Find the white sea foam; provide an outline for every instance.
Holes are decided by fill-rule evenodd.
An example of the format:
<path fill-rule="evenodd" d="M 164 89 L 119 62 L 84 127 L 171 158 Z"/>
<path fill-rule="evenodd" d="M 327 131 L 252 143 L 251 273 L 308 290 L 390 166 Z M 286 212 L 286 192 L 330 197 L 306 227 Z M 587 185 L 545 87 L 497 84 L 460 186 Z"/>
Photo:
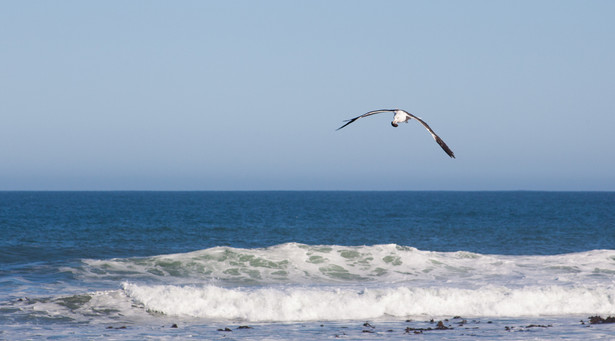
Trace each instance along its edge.
<path fill-rule="evenodd" d="M 531 256 L 487 255 L 466 252 L 445 252 L 423 251 L 399 245 L 349 246 L 325 245 L 317 246 L 289 243 L 266 248 L 250 249 L 218 247 L 186 253 L 137 258 L 86 261 L 82 268 L 72 270 L 86 282 L 105 283 L 117 288 L 118 282 L 123 282 L 121 291 L 127 301 L 137 305 L 131 308 L 168 315 L 212 319 L 258 321 L 299 321 L 365 319 L 422 315 L 463 316 L 518 316 L 594 314 L 615 314 L 615 250 L 599 250 L 561 255 Z"/>
<path fill-rule="evenodd" d="M 119 319 L 129 318 L 134 321 L 147 319 L 149 315 L 145 309 L 135 304 L 134 300 L 128 297 L 123 290 L 102 290 L 98 291 L 69 295 L 61 295 L 53 297 L 33 298 L 25 298 L 11 304 L 11 308 L 17 310 L 31 318 L 49 320 L 69 320 L 84 323 L 88 323 L 94 320 L 98 323 L 112 323 Z"/>
<path fill-rule="evenodd" d="M 143 285 L 124 283 L 122 288 L 126 294 L 149 310 L 167 315 L 213 319 L 256 321 L 298 321 L 364 319 L 371 319 L 387 317 L 403 317 L 423 315 L 432 316 L 480 316 L 507 317 L 582 314 L 608 314 L 615 311 L 615 286 L 599 287 L 578 286 L 574 287 L 548 286 L 544 287 L 537 286 L 513 289 L 500 286 L 486 286 L 478 289 L 393 287 L 362 289 L 343 287 L 282 287 L 226 288 L 210 285 L 205 286 Z"/>
<path fill-rule="evenodd" d="M 39 291 L 40 296 L 13 300 L 3 303 L 0 307 L 33 325 L 42 320 L 67 320 L 94 325 L 101 330 L 130 323 L 156 326 L 185 321 L 210 321 L 223 324 L 244 322 L 257 323 L 298 322 L 297 326 L 316 321 L 377 320 L 391 322 L 412 319 L 426 321 L 433 317 L 459 316 L 476 318 L 515 319 L 527 325 L 534 322 L 533 318 L 574 320 L 594 315 L 615 315 L 615 250 L 601 250 L 550 256 L 522 256 L 488 255 L 465 252 L 436 252 L 395 245 L 353 246 L 322 245 L 317 246 L 289 243 L 266 248 L 250 249 L 218 247 L 186 253 L 137 258 L 102 260 L 87 260 L 80 266 L 61 269 L 73 272 L 81 286 L 63 289 Z M 220 336 L 208 334 L 210 339 Z"/>
<path fill-rule="evenodd" d="M 169 284 L 207 283 L 221 285 L 307 284 L 358 283 L 410 283 L 414 286 L 435 286 L 440 285 L 470 288 L 480 288 L 488 284 L 521 287 L 529 285 L 552 285 L 597 284 L 612 283 L 615 276 L 615 250 L 599 250 L 561 255 L 541 256 L 520 256 L 486 255 L 467 252 L 443 252 L 423 251 L 410 247 L 393 245 L 357 246 L 311 246 L 289 243 L 268 248 L 246 249 L 218 247 L 187 253 L 157 256 L 153 257 L 86 261 L 78 275 L 93 279 L 130 280 L 137 282 L 146 279 Z"/>

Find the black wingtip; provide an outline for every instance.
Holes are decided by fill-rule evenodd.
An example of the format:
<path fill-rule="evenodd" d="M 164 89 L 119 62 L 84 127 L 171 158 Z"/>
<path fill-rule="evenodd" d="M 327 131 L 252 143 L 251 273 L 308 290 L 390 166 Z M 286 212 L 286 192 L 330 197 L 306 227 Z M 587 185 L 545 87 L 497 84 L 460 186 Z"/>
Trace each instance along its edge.
<path fill-rule="evenodd" d="M 436 137 L 436 141 L 447 154 L 449 157 L 454 158 L 455 158 L 455 156 L 453 152 L 440 137 Z"/>
<path fill-rule="evenodd" d="M 340 127 L 335 130 L 337 131 L 345 127 L 356 120 L 357 119 L 348 119 L 350 120 L 345 120 L 342 122 L 348 122 L 346 123 Z"/>

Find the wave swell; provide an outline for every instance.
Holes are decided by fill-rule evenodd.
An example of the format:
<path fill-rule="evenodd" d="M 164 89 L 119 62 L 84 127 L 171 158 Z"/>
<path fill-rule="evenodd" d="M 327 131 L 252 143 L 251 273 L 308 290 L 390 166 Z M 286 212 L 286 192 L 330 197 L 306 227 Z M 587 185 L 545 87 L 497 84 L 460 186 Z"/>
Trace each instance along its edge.
<path fill-rule="evenodd" d="M 267 248 L 249 249 L 218 247 L 186 253 L 140 258 L 132 258 L 105 260 L 87 260 L 79 274 L 95 280 L 106 279 L 137 282 L 147 280 L 165 284 L 209 283 L 223 286 L 234 285 L 365 283 L 411 283 L 415 286 L 432 286 L 441 283 L 463 287 L 478 288 L 487 284 L 507 286 L 547 285 L 611 283 L 615 272 L 615 250 L 595 250 L 586 252 L 548 256 L 518 256 L 488 255 L 466 252 L 445 252 L 423 251 L 410 247 L 395 245 L 358 246 L 354 247 L 333 245 L 311 246 L 294 243 L 288 243 Z"/>

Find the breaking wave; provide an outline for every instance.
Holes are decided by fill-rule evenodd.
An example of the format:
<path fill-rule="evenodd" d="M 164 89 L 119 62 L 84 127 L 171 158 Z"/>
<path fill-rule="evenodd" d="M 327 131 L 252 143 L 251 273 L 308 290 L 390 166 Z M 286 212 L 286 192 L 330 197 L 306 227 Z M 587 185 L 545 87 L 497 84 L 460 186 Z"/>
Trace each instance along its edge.
<path fill-rule="evenodd" d="M 615 309 L 615 287 L 577 287 L 567 288 L 559 286 L 529 287 L 514 289 L 498 286 L 488 286 L 477 289 L 392 287 L 367 289 L 320 287 L 290 287 L 224 288 L 210 285 L 201 287 L 164 285 L 140 285 L 125 282 L 122 287 L 126 295 L 143 305 L 149 311 L 173 316 L 252 321 L 300 321 L 358 319 L 371 319 L 387 317 L 432 316 L 507 316 L 511 317 L 524 316 L 612 313 Z"/>
<path fill-rule="evenodd" d="M 611 314 L 615 313 L 615 250 L 601 250 L 549 256 L 517 256 L 489 255 L 466 252 L 437 252 L 396 245 L 350 246 L 326 245 L 313 246 L 293 243 L 263 248 L 249 249 L 218 247 L 185 253 L 149 257 L 102 260 L 84 260 L 80 266 L 62 269 L 71 272 L 83 283 L 92 283 L 109 289 L 67 297 L 57 297 L 19 302 L 19 309 L 36 314 L 47 311 L 49 316 L 71 316 L 75 319 L 96 314 L 112 320 L 123 316 L 162 315 L 204 319 L 275 322 L 391 318 L 406 318 L 414 316 L 475 316 L 514 317 L 548 315 Z"/>
<path fill-rule="evenodd" d="M 68 269 L 85 278 L 130 281 L 151 281 L 168 284 L 206 283 L 220 285 L 314 284 L 393 283 L 410 283 L 414 286 L 435 286 L 443 284 L 472 288 L 483 287 L 488 284 L 510 286 L 610 283 L 615 275 L 615 250 L 601 250 L 550 256 L 521 256 L 487 255 L 461 251 L 457 252 L 422 251 L 411 247 L 395 245 L 353 246 L 323 245 L 315 246 L 293 243 L 288 243 L 267 248 L 247 249 L 224 247 L 217 247 L 187 253 L 164 255 L 142 258 L 131 258 L 104 260 L 86 260 L 80 269 Z"/>

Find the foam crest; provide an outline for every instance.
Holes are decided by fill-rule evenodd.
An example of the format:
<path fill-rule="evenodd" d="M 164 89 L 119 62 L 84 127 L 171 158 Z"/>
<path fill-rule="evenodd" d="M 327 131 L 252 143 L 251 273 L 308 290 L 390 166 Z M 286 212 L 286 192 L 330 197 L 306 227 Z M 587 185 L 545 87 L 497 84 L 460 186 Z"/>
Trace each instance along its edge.
<path fill-rule="evenodd" d="M 451 316 L 460 315 L 465 317 L 478 316 L 507 317 L 582 314 L 608 314 L 615 310 L 615 287 L 588 287 L 582 286 L 569 288 L 557 286 L 537 287 L 527 287 L 515 289 L 498 286 L 488 286 L 473 290 L 456 288 L 418 288 L 406 287 L 365 289 L 324 287 L 306 287 L 226 288 L 210 285 L 201 287 L 164 285 L 140 285 L 124 282 L 123 289 L 128 296 L 146 307 L 149 311 L 174 316 L 214 319 L 276 322 L 354 319 L 373 319 L 387 317 L 404 317 L 424 315 L 433 316 Z"/>
<path fill-rule="evenodd" d="M 587 252 L 549 256 L 517 256 L 485 255 L 467 252 L 443 252 L 423 251 L 410 247 L 391 245 L 357 246 L 353 247 L 332 245 L 312 246 L 294 243 L 288 243 L 267 248 L 249 249 L 218 247 L 187 253 L 138 258 L 86 261 L 80 275 L 102 279 L 139 281 L 147 278 L 174 284 L 201 283 L 205 282 L 213 284 L 318 284 L 367 282 L 398 283 L 411 282 L 415 285 L 431 285 L 438 283 L 476 288 L 485 284 L 518 285 L 561 285 L 567 283 L 599 283 L 611 281 L 615 271 L 615 250 L 596 250 Z"/>

